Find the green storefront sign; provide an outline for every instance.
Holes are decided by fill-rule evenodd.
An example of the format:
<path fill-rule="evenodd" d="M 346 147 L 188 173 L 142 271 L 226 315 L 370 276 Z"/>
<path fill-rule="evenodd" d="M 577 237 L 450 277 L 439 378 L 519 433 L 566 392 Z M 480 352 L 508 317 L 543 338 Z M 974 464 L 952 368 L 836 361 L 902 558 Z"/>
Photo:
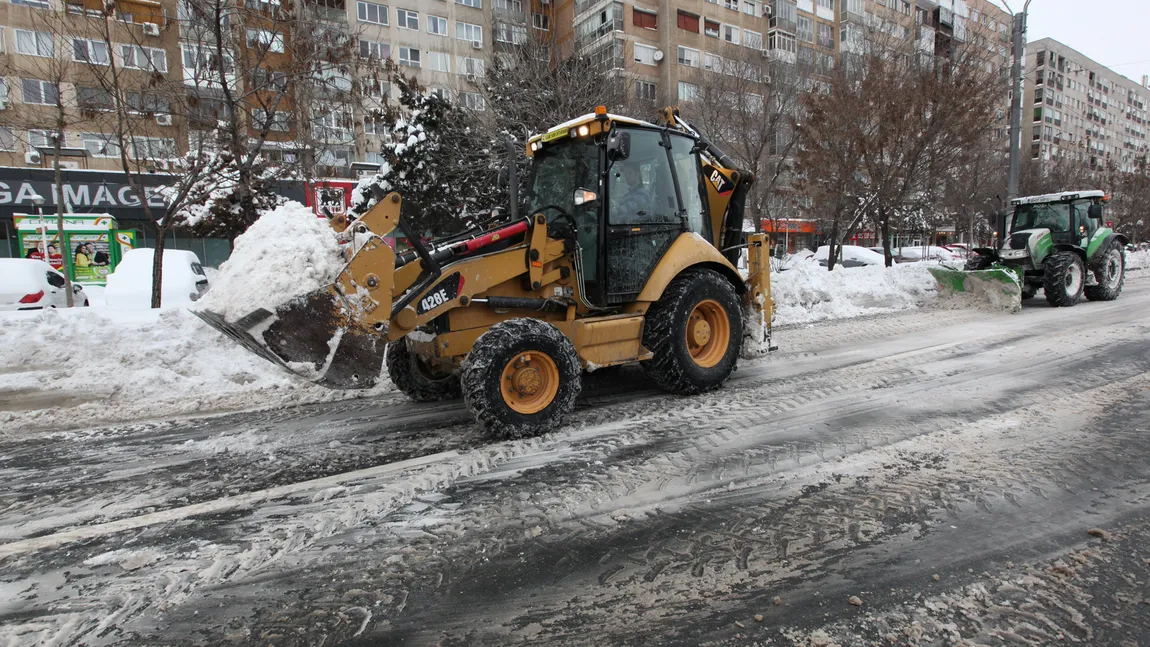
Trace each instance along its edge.
<path fill-rule="evenodd" d="M 130 230 L 116 230 L 116 220 L 107 214 L 67 214 L 61 233 L 56 214 L 43 215 L 15 215 L 13 219 L 24 257 L 46 261 L 61 272 L 70 271 L 71 280 L 80 283 L 104 285 L 107 277 L 113 270 L 125 253 L 136 246 L 135 232 Z"/>

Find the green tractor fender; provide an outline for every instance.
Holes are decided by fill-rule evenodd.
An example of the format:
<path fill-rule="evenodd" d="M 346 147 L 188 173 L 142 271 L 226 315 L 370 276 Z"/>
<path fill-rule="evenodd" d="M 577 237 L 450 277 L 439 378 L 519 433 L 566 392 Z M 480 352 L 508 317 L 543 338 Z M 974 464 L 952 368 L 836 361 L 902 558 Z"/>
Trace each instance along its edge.
<path fill-rule="evenodd" d="M 1124 249 L 1129 242 L 1128 238 L 1107 228 L 1098 231 L 1089 243 L 1086 252 L 1087 259 L 1095 259 L 1098 252 L 1108 247 L 1111 241 L 1117 240 Z"/>

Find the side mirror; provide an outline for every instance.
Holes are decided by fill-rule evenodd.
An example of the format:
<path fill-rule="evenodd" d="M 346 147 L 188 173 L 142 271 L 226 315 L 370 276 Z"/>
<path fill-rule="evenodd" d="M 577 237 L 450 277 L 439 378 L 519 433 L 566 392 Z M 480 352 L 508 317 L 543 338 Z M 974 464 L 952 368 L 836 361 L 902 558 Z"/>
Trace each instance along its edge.
<path fill-rule="evenodd" d="M 82 290 L 82 286 L 79 284 L 74 284 L 72 285 L 73 291 L 74 293 L 78 293 Z"/>
<path fill-rule="evenodd" d="M 1103 209 L 1101 204 L 1091 204 L 1088 208 L 1088 214 L 1089 218 L 1096 220 L 1101 220 L 1103 217 Z"/>
<path fill-rule="evenodd" d="M 614 162 L 628 159 L 630 151 L 631 139 L 630 131 L 622 130 L 614 130 L 609 137 L 607 145 L 607 156 L 609 161 Z"/>
<path fill-rule="evenodd" d="M 573 201 L 576 206 L 579 206 L 595 202 L 599 198 L 595 192 L 581 188 L 574 190 Z"/>

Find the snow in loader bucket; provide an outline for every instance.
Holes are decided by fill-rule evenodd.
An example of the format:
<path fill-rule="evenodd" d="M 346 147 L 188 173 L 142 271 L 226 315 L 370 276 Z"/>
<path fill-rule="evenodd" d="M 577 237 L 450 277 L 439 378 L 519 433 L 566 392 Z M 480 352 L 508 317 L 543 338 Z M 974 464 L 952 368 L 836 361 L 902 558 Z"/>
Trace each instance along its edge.
<path fill-rule="evenodd" d="M 251 351 L 293 373 L 321 385 L 336 389 L 361 389 L 374 387 L 381 373 L 386 342 L 380 334 L 350 326 L 340 297 L 332 286 L 296 297 L 277 307 L 274 312 L 261 307 L 230 323 L 220 314 L 205 310 L 192 310 L 196 316 Z"/>
<path fill-rule="evenodd" d="M 947 299 L 964 300 L 976 307 L 984 307 L 1016 313 L 1021 311 L 1021 277 L 1018 271 L 1002 265 L 995 265 L 986 269 L 968 271 L 954 268 L 942 267 L 928 269 L 938 283 L 940 296 Z"/>

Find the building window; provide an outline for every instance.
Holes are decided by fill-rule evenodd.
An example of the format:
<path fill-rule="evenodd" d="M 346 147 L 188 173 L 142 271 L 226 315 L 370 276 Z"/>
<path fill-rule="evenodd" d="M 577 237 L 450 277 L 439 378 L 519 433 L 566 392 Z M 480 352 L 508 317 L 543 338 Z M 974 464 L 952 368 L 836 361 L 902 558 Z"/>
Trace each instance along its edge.
<path fill-rule="evenodd" d="M 700 20 L 699 16 L 679 10 L 677 14 L 677 23 L 679 28 L 695 33 L 699 33 Z"/>
<path fill-rule="evenodd" d="M 797 37 L 801 42 L 814 43 L 814 24 L 812 19 L 800 16 L 797 19 Z"/>
<path fill-rule="evenodd" d="M 50 105 L 54 105 L 58 102 L 59 94 L 58 87 L 50 82 L 34 79 L 21 79 L 22 101 L 27 104 Z"/>
<path fill-rule="evenodd" d="M 111 141 L 106 135 L 97 133 L 81 133 L 81 139 L 82 145 L 93 157 L 104 158 L 118 158 L 120 155 L 120 148 L 118 144 Z"/>
<path fill-rule="evenodd" d="M 54 132 L 51 133 L 46 130 L 28 130 L 28 142 L 31 147 L 36 148 L 40 148 L 52 146 L 55 136 Z"/>
<path fill-rule="evenodd" d="M 357 2 L 358 20 L 362 22 L 366 22 L 385 26 L 389 25 L 388 10 L 388 6 L 384 5 L 366 2 Z"/>
<path fill-rule="evenodd" d="M 455 0 L 456 4 L 470 7 L 480 9 L 482 8 L 482 0 Z"/>
<path fill-rule="evenodd" d="M 451 101 L 451 93 L 448 89 L 441 87 L 432 87 L 428 89 L 428 95 L 437 97 L 445 101 Z"/>
<path fill-rule="evenodd" d="M 657 50 L 656 48 L 636 43 L 634 46 L 634 62 L 649 65 L 655 65 L 656 63 L 654 57 Z"/>
<path fill-rule="evenodd" d="M 678 49 L 678 63 L 688 67 L 699 67 L 700 63 L 700 51 L 695 49 L 679 46 Z"/>
<path fill-rule="evenodd" d="M 768 49 L 781 51 L 791 53 L 797 53 L 797 43 L 794 36 L 781 32 L 770 32 L 768 35 Z"/>
<path fill-rule="evenodd" d="M 11 4 L 16 5 L 22 5 L 34 7 L 42 9 L 46 9 L 50 8 L 50 3 L 46 0 L 11 0 Z"/>
<path fill-rule="evenodd" d="M 541 13 L 532 13 L 532 26 L 536 29 L 543 31 L 549 31 L 549 16 Z"/>
<path fill-rule="evenodd" d="M 391 51 L 389 43 L 365 40 L 359 40 L 361 58 L 381 61 L 390 58 Z"/>
<path fill-rule="evenodd" d="M 678 97 L 680 101 L 688 101 L 688 102 L 697 100 L 699 96 L 699 87 L 694 84 L 683 82 L 679 82 L 678 87 Z"/>
<path fill-rule="evenodd" d="M 54 51 L 53 40 L 51 34 L 43 32 L 15 29 L 16 41 L 16 49 L 18 53 L 28 55 L 44 57 L 54 57 Z"/>
<path fill-rule="evenodd" d="M 724 25 L 722 31 L 724 41 L 737 45 L 740 44 L 740 32 L 739 28 L 731 25 Z"/>
<path fill-rule="evenodd" d="M 109 64 L 109 55 L 107 45 L 105 42 L 88 39 L 74 38 L 72 42 L 73 44 L 73 61 L 104 65 Z"/>
<path fill-rule="evenodd" d="M 463 92 L 461 95 L 462 105 L 467 108 L 474 111 L 485 111 L 485 101 L 483 96 L 477 93 Z"/>
<path fill-rule="evenodd" d="M 457 21 L 456 24 L 456 38 L 482 44 L 483 38 L 483 31 L 480 25 Z"/>
<path fill-rule="evenodd" d="M 510 25 L 506 23 L 499 23 L 494 26 L 494 37 L 496 41 L 505 43 L 522 44 L 526 41 L 526 26 Z"/>
<path fill-rule="evenodd" d="M 420 51 L 414 48 L 399 46 L 399 64 L 415 68 L 421 67 L 421 62 Z"/>
<path fill-rule="evenodd" d="M 367 134 L 377 135 L 386 133 L 386 127 L 384 121 L 377 116 L 369 115 L 363 118 L 364 133 Z"/>
<path fill-rule="evenodd" d="M 724 6 L 728 9 L 735 11 L 739 11 L 739 0 L 724 0 Z"/>
<path fill-rule="evenodd" d="M 833 11 L 834 9 L 834 0 L 817 0 L 818 7 L 824 8 Z"/>
<path fill-rule="evenodd" d="M 138 160 L 147 159 L 174 159 L 177 155 L 177 151 L 174 139 L 167 139 L 147 137 L 132 138 L 131 145 L 131 150 L 133 158 Z"/>
<path fill-rule="evenodd" d="M 751 30 L 743 29 L 743 43 L 746 47 L 759 50 L 763 49 L 763 38 L 762 34 Z"/>
<path fill-rule="evenodd" d="M 16 149 L 16 140 L 14 132 L 9 127 L 0 127 L 0 150 L 5 150 L 10 151 Z"/>
<path fill-rule="evenodd" d="M 830 49 L 834 47 L 833 32 L 831 25 L 824 23 L 818 23 L 818 43 L 820 47 Z"/>
<path fill-rule="evenodd" d="M 633 23 L 636 28 L 652 29 L 653 30 L 657 29 L 657 14 L 653 12 L 644 11 L 637 8 L 633 8 Z"/>
<path fill-rule="evenodd" d="M 755 0 L 743 0 L 742 10 L 745 14 L 753 16 L 758 16 L 759 12 L 759 3 Z"/>
<path fill-rule="evenodd" d="M 714 72 L 723 72 L 726 68 L 724 59 L 720 56 L 715 54 L 707 53 L 704 56 L 704 68 Z"/>
<path fill-rule="evenodd" d="M 167 54 L 163 49 L 123 44 L 120 47 L 123 67 L 127 68 L 152 71 L 153 70 L 163 73 L 168 73 Z"/>
<path fill-rule="evenodd" d="M 704 21 L 704 34 L 709 37 L 715 38 L 719 38 L 720 28 L 719 22 L 706 19 Z"/>
<path fill-rule="evenodd" d="M 262 133 L 265 129 L 271 132 L 290 132 L 290 114 L 284 111 L 275 111 L 269 114 L 268 111 L 261 109 L 253 109 L 251 113 L 254 128 Z"/>
<path fill-rule="evenodd" d="M 85 87 L 76 86 L 77 105 L 83 110 L 90 111 L 101 111 L 112 110 L 114 107 L 114 102 L 112 96 L 108 91 L 97 88 Z"/>
<path fill-rule="evenodd" d="M 462 57 L 457 60 L 457 72 L 460 74 L 479 77 L 483 76 L 485 71 L 485 62 L 481 59 Z"/>
<path fill-rule="evenodd" d="M 450 73 L 449 55 L 442 52 L 427 52 L 428 69 L 433 71 Z"/>
<path fill-rule="evenodd" d="M 657 86 L 655 83 L 643 81 L 637 81 L 635 85 L 635 98 L 641 101 L 654 102 L 657 98 Z"/>
<path fill-rule="evenodd" d="M 267 30 L 255 29 L 247 29 L 247 43 L 251 47 L 268 52 L 275 53 L 284 53 L 285 49 L 283 34 Z"/>
<path fill-rule="evenodd" d="M 439 16 L 429 15 L 427 18 L 427 29 L 428 33 L 437 35 L 446 36 L 448 32 L 447 19 Z"/>
<path fill-rule="evenodd" d="M 397 19 L 397 26 L 402 29 L 418 30 L 418 12 L 402 9 L 397 9 L 396 13 Z"/>

